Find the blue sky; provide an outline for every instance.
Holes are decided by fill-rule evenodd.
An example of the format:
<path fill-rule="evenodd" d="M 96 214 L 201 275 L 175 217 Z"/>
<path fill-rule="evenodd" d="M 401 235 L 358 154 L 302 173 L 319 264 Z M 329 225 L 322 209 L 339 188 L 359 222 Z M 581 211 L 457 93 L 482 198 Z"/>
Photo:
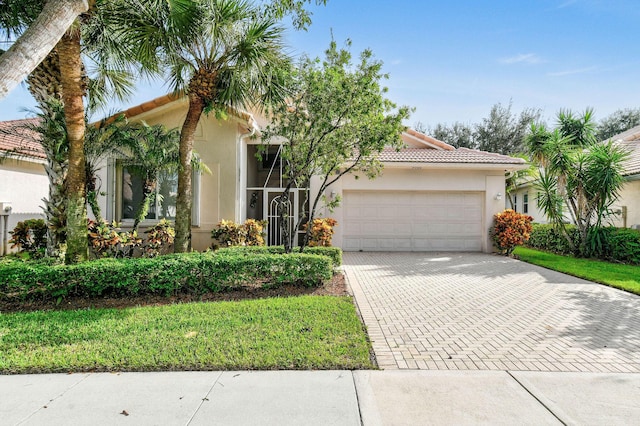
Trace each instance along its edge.
<path fill-rule="evenodd" d="M 406 124 L 413 125 L 419 121 L 426 125 L 459 121 L 469 123 L 480 121 L 495 103 L 508 104 L 512 99 L 514 112 L 529 107 L 542 109 L 544 117 L 551 121 L 560 107 L 580 111 L 593 106 L 598 120 L 620 108 L 640 108 L 640 5 L 637 0 L 541 0 L 519 1 L 487 0 L 418 1 L 328 0 L 327 7 L 313 7 L 313 24 L 307 32 L 289 32 L 287 38 L 293 54 L 322 55 L 332 36 L 340 45 L 348 38 L 352 40 L 354 55 L 369 47 L 385 65 L 384 70 L 390 74 L 388 95 L 394 102 L 417 108 Z M 23 109 L 34 105 L 27 91 L 21 86 L 0 102 L 0 120 L 22 118 L 28 115 Z M 163 94 L 168 88 L 161 81 L 141 84 L 135 96 L 123 105 L 113 104 L 109 110 L 135 105 Z"/>

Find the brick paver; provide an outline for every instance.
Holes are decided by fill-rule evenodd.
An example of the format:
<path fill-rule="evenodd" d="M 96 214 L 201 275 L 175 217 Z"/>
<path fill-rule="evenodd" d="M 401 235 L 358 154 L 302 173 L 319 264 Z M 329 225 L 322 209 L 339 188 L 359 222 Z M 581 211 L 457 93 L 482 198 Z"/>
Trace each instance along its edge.
<path fill-rule="evenodd" d="M 384 369 L 496 370 L 604 372 L 640 372 L 640 297 L 614 289 L 504 257 L 477 253 L 344 253 L 346 276 L 368 330 L 379 366 Z"/>

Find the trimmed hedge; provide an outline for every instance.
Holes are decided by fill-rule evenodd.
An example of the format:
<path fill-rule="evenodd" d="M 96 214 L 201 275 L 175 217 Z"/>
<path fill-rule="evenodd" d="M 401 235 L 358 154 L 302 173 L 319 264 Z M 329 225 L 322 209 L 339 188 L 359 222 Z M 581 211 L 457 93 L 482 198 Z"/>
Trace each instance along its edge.
<path fill-rule="evenodd" d="M 609 261 L 633 264 L 640 264 L 640 231 L 626 228 L 604 227 L 599 230 L 600 244 L 596 253 L 598 258 Z M 529 241 L 524 245 L 533 248 L 563 255 L 574 255 L 569 245 L 563 235 L 555 229 L 553 225 L 547 224 L 533 224 L 533 229 Z M 577 245 L 579 240 L 578 231 L 576 227 L 572 225 L 567 225 L 566 228 L 576 245 Z"/>
<path fill-rule="evenodd" d="M 249 255 L 250 254 L 284 254 L 284 246 L 235 246 L 231 247 L 220 248 L 216 253 L 228 253 Z M 319 246 L 317 247 L 306 247 L 303 252 L 303 254 L 309 254 L 325 256 L 330 258 L 334 266 L 338 266 L 342 265 L 342 250 L 337 247 L 323 247 Z M 293 254 L 299 254 L 295 248 Z"/>
<path fill-rule="evenodd" d="M 329 257 L 310 254 L 293 254 L 286 256 L 271 254 L 251 256 L 229 253 L 218 255 L 211 253 L 188 253 L 167 255 L 154 258 L 120 259 L 104 259 L 73 265 L 50 265 L 26 262 L 11 262 L 0 266 L 0 298 L 30 300 L 58 300 L 69 296 L 86 297 L 116 296 L 121 297 L 152 294 L 169 295 L 179 293 L 201 294 L 207 292 L 216 292 L 258 283 L 264 288 L 276 287 L 288 284 L 315 286 L 332 277 L 333 265 Z"/>
<path fill-rule="evenodd" d="M 532 226 L 532 231 L 529 240 L 523 245 L 533 248 L 548 251 L 559 254 L 566 255 L 572 255 L 573 253 L 565 237 L 551 224 L 538 224 L 534 223 Z M 576 245 L 578 244 L 579 238 L 578 231 L 576 227 L 572 225 L 566 225 L 567 231 Z"/>

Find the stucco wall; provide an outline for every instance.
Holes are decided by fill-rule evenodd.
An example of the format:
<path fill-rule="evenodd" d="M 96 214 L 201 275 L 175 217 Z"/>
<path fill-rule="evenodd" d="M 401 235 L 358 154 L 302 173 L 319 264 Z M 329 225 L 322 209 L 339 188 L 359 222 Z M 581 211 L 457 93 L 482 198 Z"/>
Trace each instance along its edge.
<path fill-rule="evenodd" d="M 48 197 L 48 181 L 43 164 L 20 160 L 10 159 L 6 159 L 0 165 L 0 202 L 11 202 L 13 213 L 42 213 L 41 205 L 43 205 L 42 198 Z"/>
<path fill-rule="evenodd" d="M 626 224 L 628 228 L 634 225 L 640 225 L 640 180 L 633 180 L 627 182 L 624 186 L 620 194 L 618 201 L 613 206 L 613 210 L 618 210 L 623 206 L 627 206 L 627 219 Z M 623 227 L 623 220 L 621 215 L 616 215 L 613 220 L 614 226 Z"/>
<path fill-rule="evenodd" d="M 197 250 L 206 250 L 211 244 L 210 232 L 221 219 L 236 219 L 237 170 L 238 166 L 237 143 L 239 136 L 238 123 L 237 119 L 231 116 L 226 120 L 217 120 L 213 114 L 209 116 L 203 114 L 196 131 L 194 149 L 209 168 L 211 173 L 203 173 L 200 178 L 199 199 L 199 226 L 192 227 L 192 247 Z M 186 115 L 187 102 L 182 100 L 131 118 L 130 121 L 145 121 L 148 125 L 162 124 L 169 128 L 182 126 Z M 102 180 L 107 183 L 107 170 L 105 166 L 100 172 Z M 101 201 L 106 211 L 107 199 L 103 197 Z M 108 219 L 118 219 L 119 212 L 115 212 L 115 216 Z M 116 186 L 111 183 L 110 193 Z"/>
<path fill-rule="evenodd" d="M 498 192 L 504 194 L 504 170 L 456 169 L 413 167 L 409 165 L 405 167 L 386 167 L 383 171 L 382 175 L 373 180 L 362 177 L 357 179 L 352 175 L 347 175 L 337 182 L 324 193 L 329 199 L 334 191 L 336 195 L 342 195 L 343 191 L 356 190 L 438 191 L 466 191 L 483 192 L 485 196 L 483 221 L 484 225 L 483 251 L 492 252 L 492 245 L 489 239 L 488 231 L 492 224 L 493 215 L 504 209 L 504 201 L 494 199 Z M 333 239 L 334 245 L 341 246 L 343 234 L 339 225 L 343 220 L 343 207 L 338 207 L 332 213 L 322 208 L 318 215 L 335 218 L 338 222 Z M 314 194 L 318 192 L 319 183 L 317 179 L 313 179 L 311 189 Z"/>
<path fill-rule="evenodd" d="M 535 223 L 548 223 L 548 220 L 544 213 L 538 208 L 536 199 L 537 197 L 537 191 L 531 186 L 518 189 L 515 193 L 517 200 L 516 211 L 520 213 L 524 213 L 523 205 L 524 195 L 528 193 L 528 211 L 526 214 L 532 216 Z M 512 208 L 512 207 L 507 197 L 505 195 L 505 208 Z"/>

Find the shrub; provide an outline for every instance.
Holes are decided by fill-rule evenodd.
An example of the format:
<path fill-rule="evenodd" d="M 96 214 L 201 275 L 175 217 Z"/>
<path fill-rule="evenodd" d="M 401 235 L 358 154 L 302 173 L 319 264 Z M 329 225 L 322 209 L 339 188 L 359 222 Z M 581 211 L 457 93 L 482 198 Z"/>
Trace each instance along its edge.
<path fill-rule="evenodd" d="M 553 252 L 558 254 L 569 255 L 573 254 L 571 247 L 559 229 L 555 226 L 551 224 L 533 224 L 530 237 L 526 244 L 529 247 Z M 576 247 L 578 246 L 579 233 L 576 227 L 572 225 L 565 225 L 565 229 L 572 239 Z"/>
<path fill-rule="evenodd" d="M 612 260 L 627 263 L 640 264 L 640 231 L 626 228 L 621 228 L 619 229 L 615 229 L 609 236 L 608 244 L 609 248 L 608 256 L 610 260 Z"/>
<path fill-rule="evenodd" d="M 45 221 L 42 219 L 29 219 L 24 221 L 18 222 L 14 230 L 9 232 L 13 237 L 8 241 L 11 245 L 11 248 L 18 248 L 19 252 L 25 252 L 35 257 L 40 257 L 43 255 L 46 248 L 47 240 L 47 227 Z"/>
<path fill-rule="evenodd" d="M 119 258 L 126 257 L 132 257 L 135 248 L 141 246 L 142 242 L 135 232 L 120 232 L 120 229 L 115 221 L 110 223 L 105 220 L 98 222 L 89 219 L 88 224 L 88 235 L 90 250 L 94 258 L 107 257 Z"/>
<path fill-rule="evenodd" d="M 122 297 L 152 294 L 169 295 L 179 293 L 201 294 L 210 291 L 214 292 L 258 283 L 263 287 L 275 287 L 287 284 L 310 286 L 318 285 L 332 276 L 332 264 L 329 257 L 307 254 L 245 256 L 240 254 L 188 253 L 136 259 L 101 259 L 74 265 L 51 265 L 32 262 L 11 262 L 0 267 L 0 298 L 12 300 L 59 300 L 69 296 L 86 297 L 118 296 Z"/>
<path fill-rule="evenodd" d="M 175 235 L 175 230 L 167 220 L 162 219 L 155 225 L 146 230 L 147 238 L 144 248 L 144 257 L 154 257 L 160 254 L 166 254 L 174 243 Z"/>
<path fill-rule="evenodd" d="M 218 243 L 213 246 L 227 247 L 238 246 L 260 246 L 264 245 L 264 234 L 263 230 L 268 221 L 260 221 L 252 219 L 248 219 L 244 224 L 239 224 L 232 221 L 222 220 L 218 223 L 216 229 L 212 230 L 212 238 Z"/>
<path fill-rule="evenodd" d="M 603 227 L 589 235 L 589 247 L 592 256 L 611 261 L 626 263 L 640 264 L 640 231 L 632 229 L 609 227 Z M 530 239 L 527 243 L 528 247 L 564 255 L 574 255 L 564 236 L 553 225 L 543 224 L 534 224 Z M 579 237 L 577 228 L 572 225 L 566 225 L 567 231 L 577 246 Z"/>
<path fill-rule="evenodd" d="M 330 218 L 317 218 L 313 220 L 310 233 L 309 244 L 310 247 L 330 247 L 332 238 L 334 232 L 333 227 L 337 225 L 337 220 Z"/>
<path fill-rule="evenodd" d="M 274 254 L 284 254 L 285 252 L 284 246 L 272 246 L 250 247 L 230 247 L 222 249 L 216 252 L 220 254 L 241 254 L 247 256 L 251 255 Z M 334 266 L 340 266 L 342 263 L 342 250 L 337 247 L 308 247 L 304 249 L 303 253 L 308 254 L 321 255 L 330 258 Z M 292 254 L 298 253 L 295 250 Z"/>
<path fill-rule="evenodd" d="M 494 215 L 494 225 L 491 231 L 491 235 L 495 246 L 502 254 L 511 254 L 517 245 L 520 245 L 529 239 L 532 228 L 531 222 L 534 219 L 530 216 L 518 213 L 510 209 L 508 209 L 500 213 Z"/>

